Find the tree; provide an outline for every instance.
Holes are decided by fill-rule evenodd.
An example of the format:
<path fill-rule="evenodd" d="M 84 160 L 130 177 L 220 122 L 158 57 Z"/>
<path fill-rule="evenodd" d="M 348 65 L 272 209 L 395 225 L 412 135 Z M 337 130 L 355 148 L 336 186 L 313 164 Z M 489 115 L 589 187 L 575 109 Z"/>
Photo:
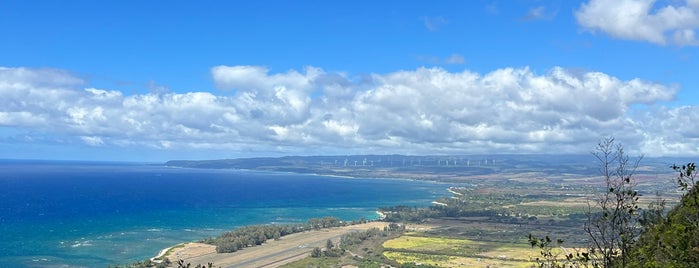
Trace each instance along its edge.
<path fill-rule="evenodd" d="M 664 219 L 666 210 L 666 200 L 662 198 L 657 191 L 655 200 L 651 201 L 646 209 L 642 210 L 640 215 L 639 222 L 641 229 L 641 233 L 646 232 L 650 230 L 654 226 L 661 223 Z"/>
<path fill-rule="evenodd" d="M 674 170 L 678 172 L 678 185 L 680 189 L 686 191 L 681 198 L 679 203 L 670 210 L 667 215 L 655 220 L 653 224 L 645 228 L 631 252 L 631 267 L 696 267 L 699 260 L 699 189 L 695 183 L 696 168 L 693 162 L 681 167 L 673 166 Z"/>
<path fill-rule="evenodd" d="M 322 250 L 320 248 L 316 247 L 315 247 L 311 253 L 311 257 L 316 258 L 322 257 L 323 255 Z"/>
<path fill-rule="evenodd" d="M 566 256 L 566 262 L 560 260 L 551 249 L 563 242 L 558 239 L 556 246 L 549 237 L 541 238 L 529 236 L 531 246 L 540 248 L 542 258 L 535 259 L 540 267 L 585 267 L 589 264 L 595 267 L 643 267 L 654 268 L 669 267 L 684 268 L 696 267 L 699 262 L 699 186 L 696 179 L 697 171 L 694 163 L 671 167 L 678 173 L 677 182 L 679 187 L 684 193 L 677 204 L 665 215 L 665 201 L 658 197 L 643 212 L 637 206 L 638 194 L 634 189 L 633 176 L 639 161 L 630 162 L 620 146 L 614 144 L 614 139 L 606 139 L 599 144 L 597 152 L 592 154 L 599 160 L 601 173 L 605 179 L 606 189 L 596 197 L 595 205 L 590 205 L 585 230 L 593 241 L 588 251 L 580 254 Z"/>
<path fill-rule="evenodd" d="M 180 259 L 177 263 L 178 266 L 176 267 L 181 268 L 190 268 L 191 266 L 191 264 L 189 263 L 185 263 L 185 261 Z M 193 268 L 213 268 L 214 264 L 210 262 L 205 266 L 200 264 L 198 264 Z"/>
<path fill-rule="evenodd" d="M 274 232 L 273 235 L 273 239 L 276 241 L 280 240 L 281 236 L 280 230 L 279 232 L 278 230 Z"/>
<path fill-rule="evenodd" d="M 628 262 L 628 253 L 639 231 L 637 223 L 639 218 L 638 193 L 635 189 L 635 182 L 634 178 L 635 172 L 642 157 L 634 161 L 630 161 L 622 146 L 615 143 L 614 138 L 606 138 L 599 143 L 596 150 L 592 155 L 598 160 L 600 171 L 605 183 L 605 189 L 596 196 L 594 205 L 588 203 L 587 221 L 584 225 L 584 229 L 591 239 L 590 256 L 594 266 L 611 267 L 616 259 L 621 267 L 625 267 Z"/>
<path fill-rule="evenodd" d="M 528 240 L 532 248 L 536 247 L 539 248 L 541 258 L 536 258 L 535 260 L 539 265 L 539 267 L 546 268 L 554 268 L 563 267 L 563 264 L 559 263 L 559 254 L 555 253 L 553 249 L 554 247 L 553 242 L 548 235 L 544 238 L 540 238 L 533 236 L 529 233 Z M 556 242 L 556 247 L 560 246 L 563 242 L 563 240 L 559 239 Z"/>
<path fill-rule="evenodd" d="M 634 178 L 635 172 L 642 157 L 631 162 L 620 144 L 616 144 L 614 138 L 609 137 L 602 140 L 592 154 L 598 162 L 600 174 L 604 181 L 604 188 L 588 205 L 588 210 L 584 228 L 591 241 L 588 250 L 565 255 L 565 262 L 561 262 L 551 248 L 561 246 L 563 242 L 559 238 L 554 246 L 551 237 L 539 238 L 529 235 L 529 242 L 532 247 L 539 247 L 541 257 L 536 260 L 540 267 L 586 267 L 590 265 L 594 267 L 602 267 L 606 268 L 615 266 L 626 267 L 630 260 L 629 253 L 640 231 L 639 226 L 640 210 L 638 206 L 639 195 L 635 188 L 636 184 Z"/>

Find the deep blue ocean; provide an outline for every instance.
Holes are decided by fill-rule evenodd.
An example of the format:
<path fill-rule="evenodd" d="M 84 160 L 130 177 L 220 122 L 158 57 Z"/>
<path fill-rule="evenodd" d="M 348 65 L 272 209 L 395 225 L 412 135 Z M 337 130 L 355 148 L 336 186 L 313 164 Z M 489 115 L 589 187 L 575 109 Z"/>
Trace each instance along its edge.
<path fill-rule="evenodd" d="M 425 206 L 438 197 L 447 196 L 447 185 L 438 183 L 395 179 L 364 179 L 238 170 L 215 170 L 174 168 L 156 165 L 136 164 L 0 160 L 0 267 L 105 267 L 110 264 L 124 264 L 154 256 L 163 248 L 183 242 L 203 239 L 243 225 L 301 223 L 312 217 L 335 216 L 345 220 L 377 217 L 375 211 L 378 206 L 403 205 Z"/>

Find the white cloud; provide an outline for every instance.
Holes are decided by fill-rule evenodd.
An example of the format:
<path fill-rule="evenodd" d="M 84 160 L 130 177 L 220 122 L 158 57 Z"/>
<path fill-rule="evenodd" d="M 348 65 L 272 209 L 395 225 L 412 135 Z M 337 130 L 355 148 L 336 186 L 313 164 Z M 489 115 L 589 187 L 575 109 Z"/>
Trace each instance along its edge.
<path fill-rule="evenodd" d="M 55 77 L 46 80 L 42 70 L 15 68 L 0 68 L 0 125 L 28 132 L 39 132 L 62 137 L 72 137 L 79 143 L 105 148 L 113 146 L 170 150 L 228 150 L 238 152 L 275 152 L 283 154 L 364 153 L 412 153 L 416 154 L 501 152 L 510 153 L 586 152 L 602 137 L 612 135 L 625 142 L 628 148 L 641 148 L 647 154 L 675 154 L 678 146 L 689 149 L 679 152 L 699 154 L 699 149 L 690 146 L 698 141 L 695 132 L 699 109 L 695 107 L 665 109 L 657 103 L 673 100 L 676 89 L 638 79 L 624 80 L 599 72 L 573 72 L 557 67 L 544 74 L 538 74 L 527 68 L 505 68 L 482 74 L 468 71 L 450 72 L 440 68 L 426 68 L 353 78 L 341 73 L 328 73 L 310 66 L 303 72 L 270 73 L 266 68 L 251 66 L 217 66 L 211 70 L 214 81 L 222 88 L 236 90 L 231 96 L 222 96 L 207 92 L 124 94 L 118 91 L 90 88 L 80 89 L 83 82 L 67 73 L 50 71 Z M 641 107 L 649 113 L 640 115 L 633 107 Z"/>
<path fill-rule="evenodd" d="M 670 43 L 680 46 L 693 45 L 698 45 L 694 32 L 699 26 L 699 4 L 694 0 L 687 1 L 683 4 L 667 5 L 658 7 L 655 0 L 592 0 L 587 3 L 583 3 L 575 14 L 578 23 L 586 29 L 592 31 L 600 31 L 617 38 L 631 40 L 639 40 L 664 45 Z"/>
<path fill-rule="evenodd" d="M 102 138 L 95 136 L 81 136 L 80 138 L 87 144 L 91 146 L 100 146 L 104 144 Z"/>
<path fill-rule="evenodd" d="M 673 40 L 677 45 L 684 46 L 694 46 L 699 45 L 699 42 L 696 40 L 695 35 L 695 31 L 692 29 L 684 29 L 680 30 L 676 30 L 673 36 Z"/>
<path fill-rule="evenodd" d="M 437 16 L 431 17 L 424 16 L 420 18 L 423 22 L 424 25 L 426 29 L 433 32 L 438 30 L 443 26 L 447 24 L 448 22 L 445 18 L 441 16 Z"/>
<path fill-rule="evenodd" d="M 216 66 L 211 69 L 212 76 L 218 87 L 222 89 L 228 89 L 247 90 L 267 92 L 278 86 L 285 86 L 293 88 L 297 90 L 307 90 L 311 89 L 311 81 L 323 73 L 320 69 L 312 67 L 307 67 L 304 75 L 292 69 L 286 73 L 277 74 L 269 76 L 267 68 L 259 66 Z"/>
<path fill-rule="evenodd" d="M 684 106 L 668 109 L 664 108 L 649 112 L 639 116 L 638 122 L 643 129 L 648 129 L 640 143 L 639 147 L 645 152 L 652 154 L 685 156 L 686 155 L 699 155 L 699 134 L 695 131 L 699 125 L 699 107 L 695 106 Z"/>

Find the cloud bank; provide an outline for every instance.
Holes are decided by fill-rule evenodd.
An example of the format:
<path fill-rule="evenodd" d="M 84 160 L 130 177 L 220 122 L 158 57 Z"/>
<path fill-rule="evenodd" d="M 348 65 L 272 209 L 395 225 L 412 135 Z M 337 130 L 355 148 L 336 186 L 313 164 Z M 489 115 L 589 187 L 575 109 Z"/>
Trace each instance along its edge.
<path fill-rule="evenodd" d="M 699 45 L 695 32 L 699 26 L 699 0 L 687 0 L 680 3 L 674 2 L 663 6 L 656 5 L 656 0 L 593 0 L 582 4 L 575 14 L 578 23 L 587 30 L 595 32 L 599 31 L 620 39 L 645 41 L 661 45 L 670 44 L 681 46 L 694 46 Z"/>
<path fill-rule="evenodd" d="M 624 80 L 599 72 L 574 72 L 556 66 L 543 75 L 526 68 L 505 68 L 482 74 L 469 71 L 450 72 L 440 68 L 425 68 L 353 77 L 343 73 L 331 73 L 315 67 L 276 73 L 260 66 L 215 66 L 210 72 L 221 94 L 206 92 L 158 92 L 130 95 L 115 90 L 91 88 L 82 80 L 65 71 L 49 69 L 0 68 L 0 126 L 23 135 L 42 135 L 34 138 L 13 139 L 6 136 L 2 140 L 51 142 L 52 137 L 69 137 L 70 142 L 99 147 L 117 146 L 161 150 L 227 150 L 235 153 L 262 152 L 278 154 L 335 154 L 368 153 L 441 154 L 505 153 L 587 153 L 601 137 L 613 135 L 630 149 L 649 155 L 699 154 L 694 123 L 699 116 L 699 108 L 695 106 L 668 108 L 661 103 L 674 99 L 676 88 L 637 79 Z"/>

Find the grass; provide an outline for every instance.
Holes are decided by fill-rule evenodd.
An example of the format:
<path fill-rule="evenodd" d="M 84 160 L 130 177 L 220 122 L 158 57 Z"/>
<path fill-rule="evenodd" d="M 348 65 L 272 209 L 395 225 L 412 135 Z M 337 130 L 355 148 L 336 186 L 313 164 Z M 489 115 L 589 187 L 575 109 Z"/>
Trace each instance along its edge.
<path fill-rule="evenodd" d="M 398 248 L 405 249 L 420 248 L 425 250 L 436 249 L 440 249 L 454 247 L 459 247 L 463 245 L 472 243 L 472 241 L 464 239 L 456 239 L 436 237 L 430 237 L 416 236 L 409 234 L 407 234 L 398 238 L 387 241 L 382 245 L 386 248 Z"/>
<path fill-rule="evenodd" d="M 385 252 L 386 257 L 393 259 L 400 263 L 420 263 L 440 266 L 441 267 L 498 267 L 521 268 L 529 268 L 534 264 L 528 261 L 518 261 L 472 257 L 462 257 L 454 256 L 442 257 L 435 255 L 417 253 L 395 252 Z"/>
<path fill-rule="evenodd" d="M 385 249 L 384 256 L 400 263 L 407 263 L 411 262 L 438 265 L 442 267 L 529 267 L 533 264 L 530 260 L 537 252 L 524 243 L 511 243 L 484 241 L 445 237 L 433 237 L 427 236 L 423 233 L 412 233 L 386 241 L 383 245 Z"/>
<path fill-rule="evenodd" d="M 440 255 L 420 253 L 401 252 L 385 251 L 384 254 L 387 258 L 392 259 L 402 264 L 405 263 L 419 263 L 433 265 L 437 265 L 443 267 L 447 264 L 455 262 L 460 257 Z M 445 266 L 448 267 L 453 267 L 451 266 Z"/>
<path fill-rule="evenodd" d="M 357 244 L 345 246 L 346 252 L 339 257 L 325 257 L 315 258 L 309 257 L 281 266 L 281 268 L 299 268 L 322 267 L 341 267 L 345 265 L 350 265 L 365 268 L 394 267 L 398 264 L 386 258 L 383 254 L 383 249 L 382 244 L 387 240 L 398 237 L 399 233 L 397 233 L 387 236 L 380 235 L 372 237 Z"/>
<path fill-rule="evenodd" d="M 281 266 L 281 267 L 286 268 L 314 268 L 319 267 L 317 268 L 324 267 L 341 267 L 341 260 L 338 258 L 330 258 L 326 257 L 316 258 L 311 258 L 309 257 L 292 263 Z"/>

